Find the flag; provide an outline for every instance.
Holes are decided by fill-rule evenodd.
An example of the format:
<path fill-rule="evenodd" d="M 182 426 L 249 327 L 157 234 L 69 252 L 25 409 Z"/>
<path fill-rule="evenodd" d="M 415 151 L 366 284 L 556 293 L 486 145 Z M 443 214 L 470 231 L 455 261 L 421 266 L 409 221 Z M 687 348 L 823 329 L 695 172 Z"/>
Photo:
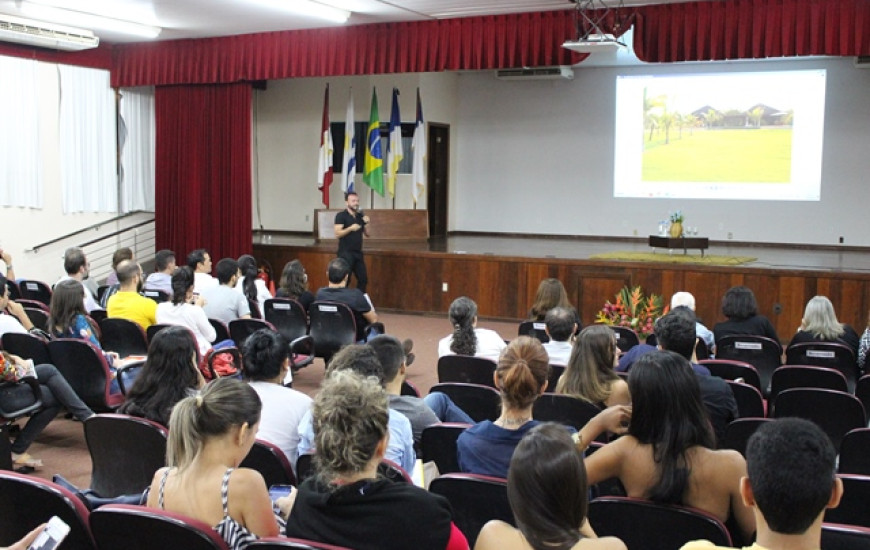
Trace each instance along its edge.
<path fill-rule="evenodd" d="M 329 113 L 329 85 L 326 86 L 322 119 L 322 126 L 320 146 L 318 162 L 318 188 L 322 193 L 322 203 L 329 209 L 329 188 L 333 180 L 333 168 L 332 164 L 333 148 L 333 144 L 330 130 Z"/>
<path fill-rule="evenodd" d="M 383 158 L 381 148 L 380 125 L 379 121 L 378 108 L 376 89 L 373 89 L 370 118 L 367 134 L 367 143 L 365 153 L 364 172 L 363 179 L 365 183 L 381 196 L 384 196 L 383 165 Z"/>
<path fill-rule="evenodd" d="M 413 152 L 412 177 L 412 191 L 415 205 L 418 202 L 426 186 L 427 174 L 426 158 L 427 156 L 427 146 L 426 131 L 423 116 L 419 87 L 417 93 L 416 123 L 411 147 Z"/>
<path fill-rule="evenodd" d="M 403 151 L 401 129 L 401 118 L 399 112 L 398 98 L 399 90 L 394 87 L 393 91 L 387 155 L 387 189 L 391 197 L 395 197 L 395 184 L 398 171 L 399 165 L 403 157 Z"/>
<path fill-rule="evenodd" d="M 351 89 L 348 100 L 345 129 L 345 137 L 343 155 L 343 163 L 342 188 L 345 193 L 350 192 L 354 192 L 354 182 L 356 171 L 356 146 L 355 131 L 354 108 L 352 89 Z"/>

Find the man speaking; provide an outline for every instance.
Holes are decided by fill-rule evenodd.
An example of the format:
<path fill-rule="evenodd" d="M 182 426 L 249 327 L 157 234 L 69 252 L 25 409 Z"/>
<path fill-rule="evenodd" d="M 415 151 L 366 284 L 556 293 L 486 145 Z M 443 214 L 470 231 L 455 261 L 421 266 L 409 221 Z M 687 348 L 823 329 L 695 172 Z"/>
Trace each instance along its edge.
<path fill-rule="evenodd" d="M 346 210 L 336 213 L 334 230 L 339 242 L 337 256 L 345 260 L 350 267 L 350 271 L 357 280 L 357 287 L 361 292 L 366 293 L 367 279 L 367 273 L 362 250 L 363 236 L 368 236 L 366 225 L 370 222 L 369 217 L 363 214 L 359 207 L 359 197 L 355 192 L 350 191 L 345 194 Z"/>

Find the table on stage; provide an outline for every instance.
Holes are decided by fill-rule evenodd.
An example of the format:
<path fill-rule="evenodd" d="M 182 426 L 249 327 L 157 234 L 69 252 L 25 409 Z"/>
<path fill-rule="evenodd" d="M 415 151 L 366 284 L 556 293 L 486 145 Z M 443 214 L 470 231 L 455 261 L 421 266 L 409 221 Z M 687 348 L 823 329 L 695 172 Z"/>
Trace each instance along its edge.
<path fill-rule="evenodd" d="M 673 253 L 673 249 L 683 248 L 685 256 L 687 249 L 699 249 L 703 258 L 704 251 L 709 248 L 709 239 L 705 237 L 684 237 L 674 238 L 667 236 L 649 235 L 649 246 L 654 249 L 659 248 L 665 248 L 669 249 L 669 253 Z"/>

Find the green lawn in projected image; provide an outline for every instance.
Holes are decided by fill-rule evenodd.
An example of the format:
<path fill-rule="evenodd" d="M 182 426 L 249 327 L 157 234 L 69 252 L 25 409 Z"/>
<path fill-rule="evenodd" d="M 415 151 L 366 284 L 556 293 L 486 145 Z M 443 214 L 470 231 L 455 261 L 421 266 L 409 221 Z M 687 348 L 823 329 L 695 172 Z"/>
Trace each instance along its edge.
<path fill-rule="evenodd" d="M 682 138 L 678 128 L 670 128 L 670 143 L 666 144 L 664 131 L 657 132 L 649 142 L 649 131 L 645 132 L 642 166 L 642 181 L 702 182 L 745 182 L 790 183 L 792 128 L 782 128 L 738 129 L 682 129 Z"/>

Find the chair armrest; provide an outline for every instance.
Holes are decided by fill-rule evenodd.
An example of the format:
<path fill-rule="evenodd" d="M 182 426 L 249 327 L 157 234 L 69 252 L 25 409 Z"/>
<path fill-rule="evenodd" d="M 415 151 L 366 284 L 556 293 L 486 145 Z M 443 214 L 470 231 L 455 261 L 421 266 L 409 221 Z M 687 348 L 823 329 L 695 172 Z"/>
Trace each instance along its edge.
<path fill-rule="evenodd" d="M 140 361 L 133 361 L 116 368 L 115 377 L 118 383 L 121 393 L 126 396 L 127 390 L 124 378 L 124 374 L 133 369 L 143 367 L 146 361 L 142 360 Z"/>
<path fill-rule="evenodd" d="M 290 354 L 314 355 L 314 341 L 312 336 L 308 335 L 303 335 L 290 342 L 289 347 Z"/>

